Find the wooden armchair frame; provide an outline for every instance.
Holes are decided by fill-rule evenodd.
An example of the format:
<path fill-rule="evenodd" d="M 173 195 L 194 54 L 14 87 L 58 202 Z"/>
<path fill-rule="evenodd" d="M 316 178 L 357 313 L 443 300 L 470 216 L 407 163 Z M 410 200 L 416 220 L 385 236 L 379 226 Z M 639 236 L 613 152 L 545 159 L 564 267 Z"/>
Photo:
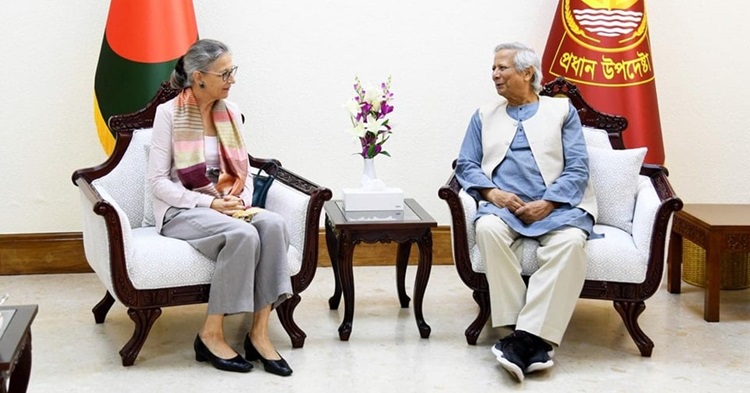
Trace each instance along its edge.
<path fill-rule="evenodd" d="M 120 351 L 123 366 L 128 366 L 133 364 L 145 341 L 154 322 L 161 314 L 161 308 L 208 302 L 210 284 L 143 290 L 136 289 L 128 275 L 120 220 L 113 206 L 101 197 L 92 185 L 93 181 L 108 174 L 117 166 L 129 146 L 134 130 L 152 127 L 157 106 L 175 97 L 179 93 L 165 82 L 161 86 L 154 98 L 142 109 L 133 113 L 114 116 L 109 119 L 109 126 L 116 134 L 116 144 L 110 157 L 101 165 L 75 171 L 72 176 L 73 181 L 93 204 L 95 213 L 105 218 L 109 247 L 110 265 L 115 294 L 128 309 L 128 314 L 135 324 L 133 335 Z M 332 198 L 332 192 L 284 168 L 277 159 L 261 159 L 249 156 L 250 166 L 259 168 L 268 161 L 274 161 L 277 165 L 268 169 L 276 176 L 275 180 L 309 196 L 304 234 L 304 243 L 301 270 L 291 278 L 294 295 L 277 308 L 277 314 L 294 347 L 299 348 L 304 345 L 306 334 L 294 321 L 294 310 L 301 300 L 300 294 L 310 285 L 316 272 L 318 253 L 320 215 L 324 202 Z M 96 323 L 102 323 L 115 300 L 108 290 L 101 301 L 92 308 Z"/>

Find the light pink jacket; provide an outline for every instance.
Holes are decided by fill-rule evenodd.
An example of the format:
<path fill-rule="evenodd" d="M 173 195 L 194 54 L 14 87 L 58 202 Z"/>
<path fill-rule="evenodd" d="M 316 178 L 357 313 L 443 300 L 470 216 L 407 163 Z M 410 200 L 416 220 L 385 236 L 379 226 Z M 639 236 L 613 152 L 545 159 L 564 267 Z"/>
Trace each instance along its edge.
<path fill-rule="evenodd" d="M 186 208 L 209 207 L 214 198 L 213 196 L 190 190 L 184 187 L 177 175 L 173 153 L 172 133 L 175 98 L 158 106 L 154 120 L 147 175 L 153 194 L 153 209 L 156 229 L 160 233 L 166 211 L 171 207 Z M 241 113 L 235 103 L 224 100 L 237 126 L 242 126 Z M 240 196 L 248 205 L 252 199 L 252 182 L 249 176 L 243 191 Z"/>

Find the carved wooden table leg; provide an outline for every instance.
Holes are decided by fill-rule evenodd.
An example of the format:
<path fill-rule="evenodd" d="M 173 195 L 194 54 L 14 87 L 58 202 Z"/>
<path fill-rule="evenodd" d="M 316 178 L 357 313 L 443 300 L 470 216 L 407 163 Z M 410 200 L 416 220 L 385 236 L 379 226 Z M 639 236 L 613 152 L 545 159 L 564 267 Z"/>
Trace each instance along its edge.
<path fill-rule="evenodd" d="M 17 306 L 8 306 L 0 307 L 4 317 L 6 326 L 0 337 L 0 393 L 23 393 L 27 390 L 32 364 L 32 342 L 31 325 L 38 311 L 38 305 L 21 305 Z"/>
<path fill-rule="evenodd" d="M 428 338 L 431 332 L 431 328 L 424 320 L 422 308 L 424 296 L 431 270 L 432 264 L 432 239 L 431 232 L 428 228 L 423 236 L 418 242 L 420 254 L 417 276 L 415 281 L 414 298 L 414 311 L 416 322 L 422 338 Z"/>
<path fill-rule="evenodd" d="M 22 351 L 15 366 L 12 376 L 9 381 L 9 387 L 7 392 L 12 393 L 22 393 L 27 391 L 28 384 L 30 376 L 32 362 L 31 343 L 31 332 L 29 331 L 23 340 L 25 343 Z M 2 381 L 1 391 L 5 393 L 5 381 Z"/>
<path fill-rule="evenodd" d="M 721 257 L 722 248 L 721 244 L 722 236 L 716 233 L 708 233 L 708 243 L 706 247 L 706 284 L 704 300 L 704 319 L 709 322 L 719 322 L 720 302 L 721 268 Z"/>
<path fill-rule="evenodd" d="M 338 275 L 340 279 L 343 296 L 345 309 L 344 318 L 338 329 L 340 340 L 345 341 L 349 339 L 352 329 L 354 311 L 355 293 L 352 260 L 353 258 L 354 244 L 349 234 L 343 231 L 338 238 L 338 254 L 339 270 Z"/>
<path fill-rule="evenodd" d="M 329 309 L 334 310 L 338 309 L 340 302 L 342 293 L 339 273 L 338 250 L 338 240 L 329 218 L 326 216 L 325 225 L 325 232 L 327 249 L 331 263 L 335 282 L 334 294 L 329 299 Z"/>
<path fill-rule="evenodd" d="M 406 271 L 407 269 L 411 246 L 411 242 L 398 243 L 398 246 L 396 267 L 397 273 L 397 290 L 401 307 L 404 308 L 408 308 L 411 298 L 406 294 L 405 285 Z"/>

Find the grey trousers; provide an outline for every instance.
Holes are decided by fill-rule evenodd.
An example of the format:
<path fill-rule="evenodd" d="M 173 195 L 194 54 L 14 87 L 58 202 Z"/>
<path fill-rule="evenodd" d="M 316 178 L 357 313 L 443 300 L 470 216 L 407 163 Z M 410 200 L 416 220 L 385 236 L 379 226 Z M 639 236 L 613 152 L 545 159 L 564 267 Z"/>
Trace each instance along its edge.
<path fill-rule="evenodd" d="M 289 245 L 289 235 L 283 220 L 278 214 L 268 211 L 263 211 L 255 215 L 250 223 L 231 217 L 209 208 L 199 207 L 190 209 L 170 208 L 166 213 L 162 230 L 164 236 L 185 240 L 201 253 L 217 263 L 212 277 L 208 305 L 208 314 L 229 314 L 258 311 L 270 304 L 275 308 L 292 295 L 292 290 L 287 253 Z"/>

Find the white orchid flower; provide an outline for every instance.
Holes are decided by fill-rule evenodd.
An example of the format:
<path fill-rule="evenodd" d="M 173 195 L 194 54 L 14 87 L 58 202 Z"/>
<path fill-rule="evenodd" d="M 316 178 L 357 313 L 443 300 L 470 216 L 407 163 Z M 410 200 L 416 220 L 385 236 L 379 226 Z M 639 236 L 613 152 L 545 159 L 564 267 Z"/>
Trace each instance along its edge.
<path fill-rule="evenodd" d="M 351 100 L 350 100 L 344 105 L 343 106 L 351 116 L 355 117 L 360 113 L 361 109 L 360 103 L 358 102 L 354 99 L 353 99 Z"/>
<path fill-rule="evenodd" d="M 376 134 L 383 128 L 383 124 L 386 120 L 382 119 L 377 121 L 374 117 L 370 116 L 368 116 L 368 122 L 364 124 L 365 128 L 367 132 L 373 132 L 371 133 Z"/>
<path fill-rule="evenodd" d="M 360 122 L 356 123 L 352 128 L 348 128 L 346 131 L 351 134 L 359 138 L 361 138 L 365 137 L 367 131 L 364 124 Z"/>
<path fill-rule="evenodd" d="M 372 105 L 372 110 L 377 112 L 380 111 L 381 103 L 383 99 L 384 94 L 383 90 L 377 87 L 373 86 L 369 86 L 365 92 L 364 100 Z"/>

